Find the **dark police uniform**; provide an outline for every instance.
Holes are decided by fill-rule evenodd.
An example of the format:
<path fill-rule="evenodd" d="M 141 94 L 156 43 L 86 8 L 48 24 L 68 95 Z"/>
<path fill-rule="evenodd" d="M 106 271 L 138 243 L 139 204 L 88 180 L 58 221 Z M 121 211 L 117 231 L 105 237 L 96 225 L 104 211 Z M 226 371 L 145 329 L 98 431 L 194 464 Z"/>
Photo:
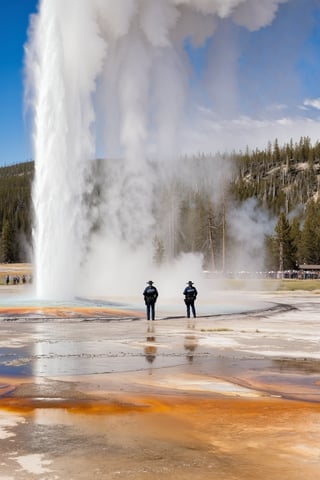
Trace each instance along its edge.
<path fill-rule="evenodd" d="M 196 288 L 193 286 L 193 282 L 189 281 L 188 286 L 184 289 L 183 294 L 185 297 L 184 301 L 186 305 L 187 309 L 187 317 L 190 318 L 190 308 L 192 311 L 193 316 L 195 319 L 196 315 L 195 307 L 194 303 L 196 299 L 198 293 Z"/>
<path fill-rule="evenodd" d="M 155 320 L 155 304 L 158 297 L 158 292 L 152 281 L 149 281 L 148 284 L 143 293 L 144 298 L 146 306 L 147 318 L 147 320 L 151 320 L 149 319 Z"/>

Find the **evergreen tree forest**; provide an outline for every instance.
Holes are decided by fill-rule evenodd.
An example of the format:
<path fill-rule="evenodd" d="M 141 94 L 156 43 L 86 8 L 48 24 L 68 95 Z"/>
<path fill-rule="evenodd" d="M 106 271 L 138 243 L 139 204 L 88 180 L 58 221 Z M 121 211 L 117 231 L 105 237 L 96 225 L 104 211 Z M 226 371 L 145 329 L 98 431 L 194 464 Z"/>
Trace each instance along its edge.
<path fill-rule="evenodd" d="M 233 268 L 234 258 L 232 252 L 246 243 L 246 238 L 241 236 L 240 229 L 235 232 L 233 224 L 239 222 L 257 242 L 251 248 L 250 256 L 263 254 L 263 269 L 279 271 L 292 270 L 303 264 L 320 264 L 320 142 L 312 143 L 308 137 L 302 137 L 299 142 L 279 145 L 278 140 L 268 144 L 267 149 L 214 155 L 198 155 L 182 158 L 178 161 L 173 174 L 167 175 L 157 172 L 156 193 L 157 201 L 154 210 L 156 221 L 153 243 L 154 251 L 154 261 L 159 264 L 185 253 L 198 253 L 202 255 L 204 269 L 211 270 L 227 271 Z M 34 167 L 33 161 L 0 168 L 0 262 L 23 262 L 31 260 L 32 228 L 32 205 L 31 196 Z M 256 229 L 260 225 L 259 236 L 251 227 L 246 218 L 241 216 L 245 206 Z M 99 220 L 94 226 L 94 231 L 99 230 Z M 100 196 L 99 177 L 96 192 Z M 108 173 L 108 160 L 105 169 Z"/>
<path fill-rule="evenodd" d="M 309 264 L 320 264 L 320 143 L 318 142 L 312 145 L 309 137 L 302 137 L 298 143 L 291 142 L 280 147 L 277 140 L 265 150 L 235 155 L 235 161 L 237 165 L 237 174 L 231 184 L 231 191 L 236 202 L 242 202 L 249 198 L 255 197 L 261 208 L 268 211 L 271 217 L 276 219 L 274 230 L 272 234 L 266 237 L 266 257 L 265 268 L 283 271 L 297 268 L 298 265 Z"/>
<path fill-rule="evenodd" d="M 30 261 L 31 236 L 32 224 L 31 217 L 32 213 L 31 202 L 31 192 L 34 166 L 32 162 L 25 162 L 16 165 L 1 167 L 0 172 L 0 261 L 4 263 L 23 262 Z"/>

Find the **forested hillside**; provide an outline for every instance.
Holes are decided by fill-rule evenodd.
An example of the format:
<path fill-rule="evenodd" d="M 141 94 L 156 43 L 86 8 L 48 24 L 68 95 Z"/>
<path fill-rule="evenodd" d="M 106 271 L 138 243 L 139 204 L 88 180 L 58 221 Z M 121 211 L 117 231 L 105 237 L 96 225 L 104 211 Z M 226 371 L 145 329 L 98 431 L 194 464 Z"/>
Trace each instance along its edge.
<path fill-rule="evenodd" d="M 27 162 L 0 168 L 0 231 L 1 235 L 0 252 L 0 256 L 1 262 L 24 262 L 30 260 L 31 232 L 31 189 L 34 167 L 33 162 Z"/>
<path fill-rule="evenodd" d="M 233 184 L 233 195 L 240 201 L 255 196 L 259 199 L 259 203 L 277 215 L 284 211 L 288 214 L 299 206 L 303 206 L 312 198 L 317 199 L 320 179 L 320 142 L 312 146 L 309 138 L 305 137 L 297 144 L 290 143 L 280 147 L 277 140 L 264 151 L 257 150 L 251 153 L 235 155 L 235 161 L 237 165 L 237 177 Z"/>
<path fill-rule="evenodd" d="M 277 140 L 264 151 L 257 151 L 235 156 L 237 167 L 237 174 L 231 185 L 231 191 L 234 199 L 240 203 L 249 198 L 255 197 L 261 207 L 277 217 L 277 221 L 273 234 L 266 238 L 267 253 L 266 258 L 266 267 L 281 270 L 292 269 L 301 264 L 320 264 L 320 200 L 319 196 L 320 180 L 320 142 L 313 145 L 308 137 L 304 137 L 296 144 L 290 143 L 280 147 Z"/>
<path fill-rule="evenodd" d="M 302 264 L 320 264 L 320 142 L 313 145 L 308 137 L 304 137 L 297 143 L 290 143 L 280 146 L 276 140 L 265 149 L 219 156 L 201 155 L 181 159 L 174 175 L 157 181 L 157 202 L 154 210 L 157 221 L 154 237 L 154 261 L 159 263 L 183 253 L 194 252 L 203 254 L 205 269 L 226 271 L 234 268 L 232 252 L 246 240 L 234 232 L 232 225 L 247 204 L 252 205 L 258 222 L 268 217 L 272 230 L 266 229 L 258 240 L 265 251 L 263 268 L 270 270 L 282 270 L 293 269 Z M 32 161 L 0 169 L 0 206 L 1 262 L 21 262 L 30 260 L 32 212 L 31 192 L 34 166 Z M 95 218 L 94 232 L 99 231 L 99 222 L 104 222 L 103 218 Z M 108 161 L 100 161 L 106 165 L 105 171 L 108 176 Z M 96 188 L 98 198 L 102 189 Z M 202 171 L 202 176 L 194 173 Z M 244 227 L 247 222 L 243 216 Z M 101 176 L 100 166 L 97 170 Z"/>

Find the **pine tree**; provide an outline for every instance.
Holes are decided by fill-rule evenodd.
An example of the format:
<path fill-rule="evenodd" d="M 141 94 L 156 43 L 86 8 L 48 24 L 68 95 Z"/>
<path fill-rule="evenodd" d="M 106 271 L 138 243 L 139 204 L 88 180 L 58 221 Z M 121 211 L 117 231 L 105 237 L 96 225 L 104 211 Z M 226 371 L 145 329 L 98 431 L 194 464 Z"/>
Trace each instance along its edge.
<path fill-rule="evenodd" d="M 165 250 L 163 241 L 157 236 L 156 236 L 153 243 L 154 245 L 154 251 L 153 260 L 155 264 L 159 266 L 160 265 L 163 263 L 165 255 Z"/>
<path fill-rule="evenodd" d="M 320 264 L 320 201 L 311 200 L 307 206 L 305 220 L 301 235 L 300 246 L 299 250 L 300 252 L 301 263 L 308 264 Z"/>
<path fill-rule="evenodd" d="M 278 259 L 279 271 L 294 269 L 296 266 L 296 250 L 293 243 L 292 238 L 291 226 L 284 212 L 281 212 L 278 218 L 278 221 L 275 228 L 275 244 L 277 249 L 278 255 Z"/>
<path fill-rule="evenodd" d="M 11 263 L 17 260 L 16 254 L 15 239 L 15 233 L 12 224 L 9 220 L 5 220 L 3 226 L 1 238 L 1 261 L 5 263 Z"/>
<path fill-rule="evenodd" d="M 291 227 L 290 232 L 291 242 L 293 250 L 293 254 L 295 258 L 295 264 L 294 268 L 297 269 L 299 264 L 299 248 L 301 237 L 300 225 L 299 221 L 297 217 L 294 217 L 292 220 L 290 227 Z"/>

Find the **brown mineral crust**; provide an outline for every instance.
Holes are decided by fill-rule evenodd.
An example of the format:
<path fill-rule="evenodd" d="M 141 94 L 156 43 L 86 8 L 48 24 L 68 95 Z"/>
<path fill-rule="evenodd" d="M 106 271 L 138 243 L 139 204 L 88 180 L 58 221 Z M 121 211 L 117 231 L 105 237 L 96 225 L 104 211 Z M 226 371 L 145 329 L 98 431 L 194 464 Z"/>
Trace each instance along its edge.
<path fill-rule="evenodd" d="M 314 478 L 319 467 L 318 451 L 319 433 L 317 426 L 320 410 L 320 405 L 272 398 L 244 399 L 211 398 L 207 395 L 167 396 L 121 395 L 98 402 L 94 400 L 74 401 L 61 406 L 61 417 L 55 427 L 61 434 L 62 418 L 72 415 L 65 425 L 73 424 L 73 429 L 77 428 L 86 440 L 86 449 L 89 455 L 82 456 L 82 442 L 78 444 L 77 435 L 68 439 L 68 430 L 61 438 L 61 442 L 66 442 L 66 457 L 60 452 L 59 441 L 50 448 L 56 460 L 52 467 L 68 473 L 68 469 L 80 479 L 84 470 L 88 471 L 89 465 L 94 465 L 97 472 L 103 470 L 111 475 L 119 472 L 132 480 L 141 479 L 142 469 L 150 480 L 156 479 L 164 473 L 167 479 L 197 478 L 217 480 L 221 478 L 243 480 L 251 479 L 268 480 L 270 476 L 274 480 L 310 480 Z M 26 406 L 18 402 L 13 406 L 8 405 L 0 409 L 11 411 L 30 419 L 40 411 L 43 419 L 50 411 L 49 404 L 36 405 L 28 410 Z M 74 455 L 69 458 L 67 452 L 71 448 Z M 56 409 L 54 415 L 55 423 L 59 417 Z M 46 450 L 51 442 L 47 439 Z M 55 448 L 60 454 L 54 453 Z"/>
<path fill-rule="evenodd" d="M 141 318 L 141 313 L 130 310 L 125 310 L 102 307 L 74 307 L 76 306 L 68 307 L 59 307 L 19 306 L 11 307 L 2 306 L 0 309 L 0 317 L 13 317 L 11 316 L 25 317 L 31 315 L 38 315 L 45 318 L 58 318 L 56 317 L 67 318 L 78 317 L 87 319 L 101 317 L 108 319 L 109 318 L 119 318 L 128 317 Z"/>

